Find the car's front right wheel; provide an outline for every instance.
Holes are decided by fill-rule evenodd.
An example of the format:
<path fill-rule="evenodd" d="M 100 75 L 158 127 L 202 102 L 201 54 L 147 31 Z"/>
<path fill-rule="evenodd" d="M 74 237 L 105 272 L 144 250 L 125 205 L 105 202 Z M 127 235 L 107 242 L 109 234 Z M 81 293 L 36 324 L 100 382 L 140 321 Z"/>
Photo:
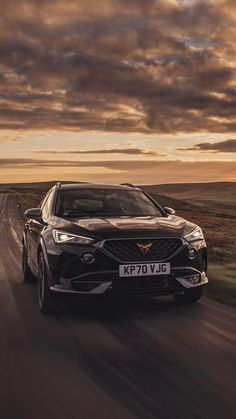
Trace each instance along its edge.
<path fill-rule="evenodd" d="M 188 289 L 182 294 L 178 294 L 174 295 L 174 297 L 177 303 L 182 304 L 192 304 L 196 302 L 202 297 L 203 291 L 203 286 L 199 287 Z"/>
<path fill-rule="evenodd" d="M 40 311 L 45 314 L 59 313 L 63 310 L 64 306 L 62 298 L 58 298 L 62 296 L 55 295 L 50 289 L 48 283 L 47 275 L 47 271 L 44 258 L 42 251 L 39 256 L 38 263 L 38 298 Z"/>

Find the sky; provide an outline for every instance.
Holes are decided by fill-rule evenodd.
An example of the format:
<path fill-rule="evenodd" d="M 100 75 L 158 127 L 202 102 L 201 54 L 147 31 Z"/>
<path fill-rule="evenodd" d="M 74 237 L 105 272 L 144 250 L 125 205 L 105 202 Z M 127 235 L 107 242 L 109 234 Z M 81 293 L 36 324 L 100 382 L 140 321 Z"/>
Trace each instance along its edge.
<path fill-rule="evenodd" d="M 107 182 L 131 182 L 141 184 L 191 182 L 236 181 L 236 0 L 30 0 L 12 0 L 7 2 L 0 0 L 0 183 L 55 180 L 73 180 Z"/>

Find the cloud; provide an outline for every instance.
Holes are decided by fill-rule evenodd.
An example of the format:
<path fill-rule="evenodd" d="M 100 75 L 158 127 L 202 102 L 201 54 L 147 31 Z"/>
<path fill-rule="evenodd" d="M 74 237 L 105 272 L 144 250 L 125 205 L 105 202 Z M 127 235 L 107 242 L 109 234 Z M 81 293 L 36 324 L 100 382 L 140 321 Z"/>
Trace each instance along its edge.
<path fill-rule="evenodd" d="M 165 154 L 155 150 L 146 150 L 148 149 L 130 147 L 130 148 L 105 149 L 91 150 L 48 150 L 39 151 L 39 153 L 48 154 L 67 154 L 80 155 L 99 154 L 116 154 L 135 155 L 139 155 L 143 157 L 154 157 L 165 156 Z"/>
<path fill-rule="evenodd" d="M 196 144 L 195 146 L 188 148 L 180 148 L 177 150 L 188 151 L 201 151 L 205 152 L 224 153 L 236 153 L 236 139 L 228 139 L 228 140 L 217 142 L 208 142 Z"/>
<path fill-rule="evenodd" d="M 49 179 L 48 174 L 50 173 L 51 178 L 57 178 L 64 179 L 97 182 L 104 182 L 104 178 L 113 183 L 128 182 L 133 182 L 139 184 L 150 184 L 171 183 L 186 182 L 186 179 L 194 179 L 195 182 L 202 182 L 229 181 L 236 180 L 236 162 L 232 161 L 211 161 L 185 162 L 180 160 L 172 161 L 141 160 L 94 161 L 61 160 L 45 159 L 45 160 L 29 158 L 0 158 L 0 163 L 1 179 L 9 180 L 13 176 L 22 181 L 26 181 L 30 178 L 40 180 L 46 176 L 47 181 Z"/>
<path fill-rule="evenodd" d="M 16 142 L 23 142 L 28 141 L 28 138 L 25 136 L 8 135 L 4 135 L 0 137 L 0 142 L 10 143 L 13 142 L 13 143 Z"/>
<path fill-rule="evenodd" d="M 66 2 L 62 0 L 14 0 L 7 2 L 0 0 L 1 13 L 0 20 L 1 29 L 0 40 L 0 128 L 49 129 L 135 133 L 171 133 L 204 131 L 224 133 L 236 131 L 235 107 L 236 103 L 236 65 L 235 58 L 236 15 L 234 2 L 221 0 L 213 1 L 200 0 L 190 1 L 164 0 L 70 0 Z"/>

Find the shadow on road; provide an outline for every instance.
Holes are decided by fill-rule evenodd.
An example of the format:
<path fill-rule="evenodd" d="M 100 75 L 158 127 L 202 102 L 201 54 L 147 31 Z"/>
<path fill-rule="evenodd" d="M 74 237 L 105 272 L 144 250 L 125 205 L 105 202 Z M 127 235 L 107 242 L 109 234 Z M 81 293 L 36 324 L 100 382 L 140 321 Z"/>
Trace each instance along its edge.
<path fill-rule="evenodd" d="M 77 316 L 82 320 L 96 320 L 103 323 L 107 323 L 117 321 L 131 320 L 132 319 L 147 320 L 152 318 L 156 318 L 159 316 L 169 318 L 180 315 L 184 312 L 188 311 L 189 315 L 199 314 L 200 308 L 199 304 L 184 306 L 177 304 L 172 297 L 118 297 L 106 296 L 108 297 L 86 296 L 77 297 L 67 296 L 70 298 L 65 298 L 65 306 L 62 314 L 68 318 L 73 316 L 74 318 Z"/>
<path fill-rule="evenodd" d="M 173 297 L 132 297 L 94 296 L 74 296 L 70 295 L 64 296 L 58 295 L 57 297 L 62 299 L 64 303 L 62 312 L 48 315 L 43 315 L 42 316 L 54 318 L 62 315 L 68 320 L 73 318 L 74 322 L 78 316 L 79 323 L 89 321 L 107 324 L 116 322 L 136 319 L 145 321 L 159 317 L 169 319 L 181 317 L 187 314 L 189 318 L 194 318 L 198 316 L 202 317 L 203 313 L 205 309 L 204 305 L 198 303 L 193 305 L 182 306 L 176 303 Z M 24 314 L 29 315 L 29 309 L 32 316 L 41 315 L 39 312 L 37 297 L 37 284 L 24 284 L 21 278 L 12 283 L 12 291 L 19 310 Z"/>

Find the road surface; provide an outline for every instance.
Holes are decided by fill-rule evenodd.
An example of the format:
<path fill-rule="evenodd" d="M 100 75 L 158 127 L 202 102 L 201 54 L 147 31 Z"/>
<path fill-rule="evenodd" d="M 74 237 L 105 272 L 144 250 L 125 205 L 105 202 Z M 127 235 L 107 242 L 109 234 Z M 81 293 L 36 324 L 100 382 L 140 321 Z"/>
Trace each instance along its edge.
<path fill-rule="evenodd" d="M 181 419 L 199 418 L 204 419 L 228 419 L 236 417 L 236 310 L 203 298 L 199 304 L 183 307 L 175 305 L 171 299 L 146 299 L 109 303 L 88 301 L 79 304 L 77 309 L 61 316 L 47 316 L 40 314 L 37 305 L 36 286 L 23 284 L 21 270 L 21 236 L 22 222 L 18 212 L 14 195 L 0 194 L 0 400 L 0 419 L 7 419 L 130 419 L 134 418 Z"/>

